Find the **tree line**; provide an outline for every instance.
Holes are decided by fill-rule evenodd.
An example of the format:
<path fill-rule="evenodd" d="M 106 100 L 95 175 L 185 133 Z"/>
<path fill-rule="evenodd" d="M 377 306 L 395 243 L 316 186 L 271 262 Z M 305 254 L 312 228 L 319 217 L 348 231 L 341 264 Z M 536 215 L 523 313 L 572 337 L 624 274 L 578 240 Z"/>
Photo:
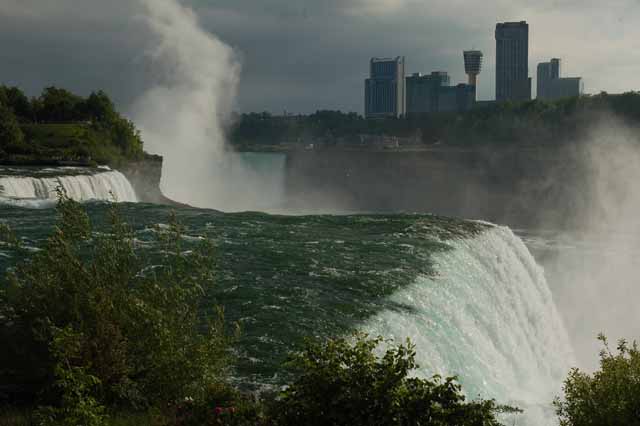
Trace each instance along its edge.
<path fill-rule="evenodd" d="M 640 126 L 640 92 L 632 92 L 616 95 L 611 95 L 604 92 L 596 95 L 588 95 L 551 101 L 535 100 L 517 103 L 507 102 L 490 104 L 459 113 L 438 113 L 418 114 L 400 118 L 366 119 L 357 113 L 323 110 L 307 115 L 295 115 L 275 116 L 267 112 L 238 115 L 229 131 L 229 138 L 235 146 L 252 146 L 290 144 L 316 144 L 321 146 L 366 144 L 366 136 L 379 135 L 399 137 L 409 143 L 467 146 L 486 144 L 554 144 L 578 140 L 586 135 L 593 122 L 614 115 L 630 126 Z"/>
<path fill-rule="evenodd" d="M 97 145 L 108 145 L 114 148 L 118 156 L 129 159 L 141 157 L 143 153 L 143 143 L 139 132 L 133 123 L 118 112 L 109 96 L 103 91 L 92 92 L 86 99 L 61 88 L 47 86 L 38 97 L 29 98 L 17 87 L 0 86 L 0 158 L 7 155 L 21 155 L 35 157 L 45 155 L 52 155 L 51 150 L 61 146 L 76 148 L 77 153 L 90 155 Z M 69 153 L 58 149 L 56 153 L 63 156 Z M 90 132 L 80 130 L 89 128 Z M 41 133 L 39 129 L 47 129 Z M 111 157 L 117 156 L 112 153 Z"/>

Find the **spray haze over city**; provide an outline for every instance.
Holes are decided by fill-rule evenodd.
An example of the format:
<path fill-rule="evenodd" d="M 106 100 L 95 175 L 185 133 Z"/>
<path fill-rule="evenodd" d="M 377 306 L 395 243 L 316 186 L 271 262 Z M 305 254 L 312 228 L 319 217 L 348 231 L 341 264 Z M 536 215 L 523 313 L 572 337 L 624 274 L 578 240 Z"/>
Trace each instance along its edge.
<path fill-rule="evenodd" d="M 481 6 L 435 0 L 260 1 L 144 0 L 110 2 L 62 0 L 53 5 L 34 0 L 8 0 L 0 4 L 0 266 L 0 424 L 21 425 L 205 425 L 368 425 L 372 424 L 533 425 L 631 424 L 640 404 L 634 388 L 640 356 L 634 344 L 615 345 L 618 339 L 637 340 L 639 319 L 635 280 L 640 250 L 637 183 L 640 166 L 640 93 L 635 91 L 639 10 L 634 2 L 568 4 L 491 1 Z"/>

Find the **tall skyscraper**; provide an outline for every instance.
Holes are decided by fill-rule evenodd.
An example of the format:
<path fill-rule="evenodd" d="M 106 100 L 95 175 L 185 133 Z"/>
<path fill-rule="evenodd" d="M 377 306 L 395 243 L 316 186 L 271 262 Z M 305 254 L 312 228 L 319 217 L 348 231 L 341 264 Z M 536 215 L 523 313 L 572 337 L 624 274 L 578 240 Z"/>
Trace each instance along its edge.
<path fill-rule="evenodd" d="M 445 72 L 439 70 L 428 75 L 423 75 L 416 73 L 406 78 L 407 102 L 406 114 L 411 115 L 440 112 L 457 112 L 469 110 L 474 106 L 476 90 L 475 85 L 461 84 L 450 86 L 450 76 Z"/>
<path fill-rule="evenodd" d="M 537 99 L 551 100 L 560 98 L 580 96 L 583 92 L 583 83 L 581 77 L 565 78 L 561 78 L 561 62 L 559 58 L 554 58 L 549 61 L 538 64 L 537 71 Z"/>
<path fill-rule="evenodd" d="M 551 84 L 551 80 L 560 78 L 560 59 L 556 58 L 552 58 L 550 62 L 546 62 L 538 64 L 537 69 L 537 92 L 536 96 L 540 99 L 546 99 L 548 96 L 547 91 Z"/>
<path fill-rule="evenodd" d="M 416 73 L 406 78 L 407 98 L 407 104 L 406 108 L 407 114 L 438 112 L 439 96 L 442 87 L 450 87 L 450 76 L 445 72 L 439 70 L 428 75 L 424 75 Z"/>
<path fill-rule="evenodd" d="M 518 22 L 497 23 L 495 31 L 496 45 L 496 101 L 522 101 L 531 99 L 531 80 L 528 73 L 529 27 L 525 20 Z"/>
<path fill-rule="evenodd" d="M 372 58 L 370 62 L 370 77 L 365 80 L 365 117 L 370 118 L 397 117 L 405 115 L 406 107 L 405 66 L 405 57 L 397 57 L 393 59 L 385 58 Z"/>

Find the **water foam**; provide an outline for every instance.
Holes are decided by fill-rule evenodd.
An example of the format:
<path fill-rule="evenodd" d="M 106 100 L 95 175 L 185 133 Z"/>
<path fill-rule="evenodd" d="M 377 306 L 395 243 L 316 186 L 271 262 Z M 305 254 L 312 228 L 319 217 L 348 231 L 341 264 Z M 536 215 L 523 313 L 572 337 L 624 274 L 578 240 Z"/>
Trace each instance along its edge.
<path fill-rule="evenodd" d="M 522 241 L 507 228 L 496 227 L 476 238 L 450 242 L 454 250 L 434 256 L 439 274 L 436 278 L 419 277 L 414 284 L 392 296 L 393 303 L 411 307 L 411 311 L 386 310 L 364 324 L 364 330 L 373 335 L 380 335 L 398 340 L 409 338 L 416 344 L 420 377 L 435 374 L 458 375 L 468 396 L 473 397 L 494 398 L 501 402 L 511 402 L 525 409 L 524 422 L 530 424 L 554 424 L 555 420 L 550 405 L 554 397 L 561 393 L 561 383 L 575 359 L 568 336 L 553 300 L 542 269 L 536 263 Z"/>
<path fill-rule="evenodd" d="M 0 202 L 26 207 L 49 207 L 57 198 L 56 188 L 61 187 L 67 194 L 71 198 L 78 201 L 103 200 L 126 202 L 137 202 L 137 197 L 134 190 L 129 182 L 123 174 L 117 171 L 110 170 L 94 174 L 66 175 L 44 177 L 30 176 L 0 176 Z"/>

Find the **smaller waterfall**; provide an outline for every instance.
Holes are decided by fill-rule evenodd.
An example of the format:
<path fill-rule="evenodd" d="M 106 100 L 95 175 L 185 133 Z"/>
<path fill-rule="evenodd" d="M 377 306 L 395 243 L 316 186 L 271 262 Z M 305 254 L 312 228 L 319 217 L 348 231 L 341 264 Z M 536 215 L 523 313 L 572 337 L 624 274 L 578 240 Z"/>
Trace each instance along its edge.
<path fill-rule="evenodd" d="M 50 204 L 57 199 L 56 188 L 61 187 L 67 194 L 71 198 L 78 201 L 103 200 L 123 202 L 137 202 L 137 197 L 133 188 L 124 175 L 117 171 L 109 170 L 91 174 L 62 174 L 55 176 L 40 177 L 36 176 L 12 175 L 0 176 L 0 202 L 32 207 L 36 207 Z"/>

